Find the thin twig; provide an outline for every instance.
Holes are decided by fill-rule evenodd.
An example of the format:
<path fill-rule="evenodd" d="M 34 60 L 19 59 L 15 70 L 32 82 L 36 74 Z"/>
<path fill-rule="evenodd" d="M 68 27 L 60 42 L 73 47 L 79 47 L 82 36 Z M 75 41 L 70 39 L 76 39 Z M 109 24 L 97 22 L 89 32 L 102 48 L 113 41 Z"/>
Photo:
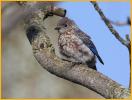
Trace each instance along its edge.
<path fill-rule="evenodd" d="M 109 19 L 109 20 L 113 25 L 120 26 L 124 26 L 129 25 L 130 26 L 131 25 L 129 19 L 128 20 L 124 22 L 118 21 L 113 21 Z"/>
<path fill-rule="evenodd" d="M 105 23 L 111 32 L 116 38 L 117 39 L 121 42 L 119 43 L 121 43 L 128 48 L 130 43 L 130 41 L 128 41 L 122 38 L 119 34 L 114 28 L 111 24 L 111 22 L 107 19 L 102 11 L 99 7 L 97 3 L 93 1 L 91 1 L 91 2 L 96 10 L 99 14 L 102 19 Z"/>
<path fill-rule="evenodd" d="M 95 9 L 99 14 L 102 19 L 108 28 L 115 37 L 118 41 L 119 39 L 119 42 L 123 44 L 124 46 L 128 48 L 129 53 L 129 57 L 130 69 L 130 78 L 129 87 L 130 89 L 131 81 L 131 46 L 130 39 L 128 35 L 126 35 L 126 40 L 122 38 L 119 34 L 114 28 L 111 23 L 111 21 L 107 19 L 103 12 L 102 11 L 99 7 L 97 3 L 95 1 L 91 1 L 91 2 L 93 5 Z M 124 24 L 128 23 L 126 24 L 131 25 L 131 22 L 129 16 L 126 23 L 124 23 Z M 121 26 L 121 23 L 119 23 L 115 22 L 117 23 L 113 22 L 112 23 L 118 25 L 120 24 Z M 123 23 L 122 24 L 123 26 Z"/>

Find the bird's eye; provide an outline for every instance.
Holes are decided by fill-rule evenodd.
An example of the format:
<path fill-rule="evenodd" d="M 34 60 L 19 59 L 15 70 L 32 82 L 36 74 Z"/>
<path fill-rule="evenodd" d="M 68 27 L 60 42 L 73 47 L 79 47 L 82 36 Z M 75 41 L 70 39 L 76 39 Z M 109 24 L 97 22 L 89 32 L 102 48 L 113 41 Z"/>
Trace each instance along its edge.
<path fill-rule="evenodd" d="M 67 27 L 67 24 L 64 24 L 64 27 Z"/>

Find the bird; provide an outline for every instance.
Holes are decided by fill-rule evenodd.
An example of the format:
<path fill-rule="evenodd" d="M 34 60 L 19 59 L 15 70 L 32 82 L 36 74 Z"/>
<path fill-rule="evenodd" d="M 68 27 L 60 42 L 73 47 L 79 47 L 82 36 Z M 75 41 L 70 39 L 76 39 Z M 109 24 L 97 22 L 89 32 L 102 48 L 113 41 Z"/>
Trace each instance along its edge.
<path fill-rule="evenodd" d="M 61 55 L 60 56 L 61 59 L 76 63 L 78 63 L 87 64 L 88 66 L 89 67 L 95 70 L 97 70 L 96 65 L 96 59 L 97 57 L 99 61 L 104 65 L 104 63 L 100 56 L 99 55 L 97 50 L 93 42 L 92 41 L 90 36 L 82 31 L 73 20 L 72 20 L 67 17 L 63 17 L 63 18 L 59 20 L 55 28 L 56 32 L 57 30 L 59 34 L 58 41 L 58 43 L 59 51 Z"/>

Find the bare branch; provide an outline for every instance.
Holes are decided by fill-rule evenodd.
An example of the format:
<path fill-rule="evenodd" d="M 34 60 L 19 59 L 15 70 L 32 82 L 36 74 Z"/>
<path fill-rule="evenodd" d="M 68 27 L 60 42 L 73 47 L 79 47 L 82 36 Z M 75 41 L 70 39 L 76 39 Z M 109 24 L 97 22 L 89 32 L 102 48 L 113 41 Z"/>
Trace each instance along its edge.
<path fill-rule="evenodd" d="M 93 1 L 91 1 L 91 2 L 96 10 L 99 14 L 102 19 L 105 23 L 111 32 L 116 38 L 117 39 L 121 42 L 119 43 L 121 43 L 128 48 L 130 48 L 130 44 L 129 46 L 130 42 L 131 41 L 124 40 L 114 28 L 111 24 L 111 22 L 107 19 L 102 11 L 99 7 L 97 3 Z"/>
<path fill-rule="evenodd" d="M 52 41 L 55 36 L 56 38 L 56 33 L 53 26 L 54 26 L 58 19 L 62 18 L 58 16 L 52 16 L 52 21 L 51 18 L 51 17 L 46 19 L 46 20 L 50 20 L 52 22 L 50 23 L 43 21 L 43 19 L 46 13 L 41 10 L 37 9 L 33 9 L 35 10 L 34 12 L 32 8 L 32 12 L 30 14 L 30 18 L 28 15 L 26 18 L 24 21 L 25 21 L 25 26 L 27 29 L 27 36 L 30 42 L 33 49 L 33 53 L 35 57 L 42 67 L 51 73 L 57 76 L 83 86 L 88 88 L 98 93 L 104 97 L 107 98 L 128 98 L 130 95 L 130 90 L 126 88 L 102 74 L 96 71 L 89 68 L 85 65 L 80 64 L 76 65 L 70 62 L 64 61 L 60 59 L 55 55 L 56 50 L 54 50 L 54 46 Z M 52 33 L 53 38 L 49 38 L 48 34 Z M 56 9 L 57 13 L 54 14 L 58 15 L 58 11 Z M 46 26 L 48 27 L 44 28 L 45 26 L 44 24 L 48 25 Z M 45 7 L 47 6 L 49 5 L 45 5 Z"/>
<path fill-rule="evenodd" d="M 131 45 L 129 35 L 126 35 L 126 40 L 122 38 L 119 34 L 114 28 L 111 24 L 111 23 L 112 22 L 108 20 L 102 11 L 99 7 L 97 3 L 93 1 L 90 2 L 93 4 L 93 5 L 95 9 L 99 14 L 102 19 L 108 28 L 115 37 L 118 41 L 119 39 L 119 42 L 123 44 L 124 46 L 128 48 L 129 53 L 129 57 L 130 69 L 130 78 L 129 87 L 130 89 L 131 81 Z M 129 16 L 126 23 L 124 23 L 125 24 L 131 25 L 131 22 Z M 121 23 L 117 23 L 113 22 L 112 23 L 117 25 L 118 24 L 119 25 L 120 24 L 121 26 Z M 123 22 L 122 24 L 123 25 Z"/>
<path fill-rule="evenodd" d="M 27 29 L 27 36 L 31 44 L 33 49 L 33 53 L 35 57 L 41 66 L 48 71 L 53 74 L 57 76 L 83 86 L 88 88 L 98 93 L 104 97 L 107 98 L 127 98 L 130 96 L 130 92 L 129 89 L 125 88 L 121 85 L 102 74 L 89 68 L 85 65 L 81 64 L 78 64 L 76 65 L 70 62 L 64 61 L 58 58 L 56 55 L 53 43 L 52 41 L 54 37 L 56 37 L 57 34 L 54 28 L 56 24 L 56 22 L 62 17 L 57 16 L 53 16 L 46 19 L 47 20 L 43 22 L 44 13 L 41 11 L 37 11 L 39 12 L 34 13 L 33 18 L 27 19 L 30 20 L 26 22 L 28 28 Z M 53 38 L 52 39 L 47 35 L 52 34 Z M 45 27 L 46 29 L 42 28 Z M 47 25 L 46 27 L 44 26 Z M 49 23 L 50 22 L 52 23 Z"/>
<path fill-rule="evenodd" d="M 124 26 L 129 25 L 130 27 L 131 23 L 130 18 L 129 16 L 125 22 L 121 21 L 113 21 L 109 19 L 109 20 L 113 25 L 120 26 Z M 108 18 L 107 17 L 107 19 L 108 19 Z"/>
<path fill-rule="evenodd" d="M 77 65 L 73 66 L 73 65 L 67 62 L 64 62 L 59 59 L 55 57 L 54 59 L 53 54 L 50 54 L 46 51 L 48 50 L 41 50 L 43 51 L 35 52 L 34 55 L 35 57 L 42 67 L 44 68 L 51 73 L 64 79 L 66 79 L 77 84 L 79 84 L 88 88 L 98 93 L 104 97 L 107 98 L 128 98 L 130 94 L 128 93 L 130 92 L 129 90 L 124 88 L 119 84 L 107 77 L 102 74 L 91 69 L 84 65 Z M 48 53 L 49 55 L 47 55 Z"/>

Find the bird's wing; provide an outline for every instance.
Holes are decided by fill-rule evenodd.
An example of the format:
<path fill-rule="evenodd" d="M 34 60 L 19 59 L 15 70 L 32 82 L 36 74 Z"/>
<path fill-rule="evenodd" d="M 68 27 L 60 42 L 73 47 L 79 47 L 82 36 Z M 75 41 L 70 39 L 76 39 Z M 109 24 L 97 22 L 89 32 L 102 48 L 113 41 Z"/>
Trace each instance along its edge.
<path fill-rule="evenodd" d="M 88 47 L 94 54 L 95 55 L 96 55 L 99 60 L 103 65 L 104 63 L 99 55 L 97 50 L 95 46 L 91 40 L 91 37 L 87 35 L 82 31 L 79 29 L 77 30 L 76 30 L 75 34 L 82 40 L 84 44 L 88 46 Z"/>
<path fill-rule="evenodd" d="M 83 42 L 87 44 L 91 38 L 91 37 L 87 35 L 82 31 L 79 29 L 77 29 L 75 33 L 76 37 L 77 35 L 82 41 L 83 39 Z"/>
<path fill-rule="evenodd" d="M 102 64 L 104 64 L 104 63 L 99 55 L 97 50 L 95 46 L 91 40 L 90 41 L 88 45 L 89 49 L 94 53 Z"/>

